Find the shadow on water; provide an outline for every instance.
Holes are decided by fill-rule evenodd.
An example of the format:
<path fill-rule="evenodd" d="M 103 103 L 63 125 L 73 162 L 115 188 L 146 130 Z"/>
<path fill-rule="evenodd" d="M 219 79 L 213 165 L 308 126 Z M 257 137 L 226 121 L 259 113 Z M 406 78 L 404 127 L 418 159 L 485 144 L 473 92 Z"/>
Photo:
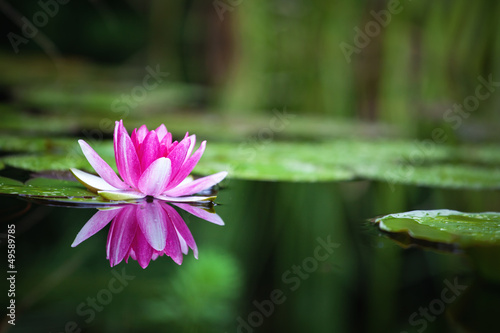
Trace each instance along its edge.
<path fill-rule="evenodd" d="M 375 216 L 417 209 L 449 208 L 464 211 L 494 211 L 498 205 L 500 193 L 492 191 L 453 190 L 406 186 L 389 187 L 386 183 L 362 181 L 331 183 L 307 183 L 253 182 L 231 180 L 218 196 L 217 215 L 210 208 L 180 204 L 172 205 L 155 201 L 97 210 L 47 206 L 6 197 L 1 199 L 2 214 L 16 229 L 16 291 L 17 323 L 9 331 L 84 332 L 164 331 L 167 326 L 170 331 L 244 332 L 274 331 L 351 332 L 430 332 L 482 331 L 494 325 L 500 299 L 497 257 L 494 250 L 478 249 L 484 253 L 453 253 L 399 245 L 366 220 Z M 184 256 L 190 246 L 195 256 Z M 225 225 L 224 229 L 203 220 Z"/>

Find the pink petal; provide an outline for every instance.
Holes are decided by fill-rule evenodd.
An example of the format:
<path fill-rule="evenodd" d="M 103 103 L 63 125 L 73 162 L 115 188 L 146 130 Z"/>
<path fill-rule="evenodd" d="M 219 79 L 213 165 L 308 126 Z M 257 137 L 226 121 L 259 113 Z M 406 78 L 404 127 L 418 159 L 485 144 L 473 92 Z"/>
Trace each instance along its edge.
<path fill-rule="evenodd" d="M 166 212 L 167 222 L 166 220 L 167 232 L 168 236 L 164 253 L 170 257 L 171 257 L 173 261 L 180 265 L 181 265 L 183 260 L 183 256 L 178 236 L 173 224 L 172 223 L 171 218 L 168 212 Z"/>
<path fill-rule="evenodd" d="M 83 140 L 78 140 L 83 153 L 91 165 L 98 174 L 108 183 L 117 188 L 122 189 L 127 189 L 128 187 L 123 181 L 119 179 L 119 178 L 111 167 Z"/>
<path fill-rule="evenodd" d="M 132 247 L 134 245 L 132 245 L 128 253 L 125 258 L 125 262 L 128 263 L 128 259 L 131 258 L 135 260 L 137 260 L 136 257 L 135 253 Z"/>
<path fill-rule="evenodd" d="M 137 152 L 138 150 L 139 152 L 140 146 L 140 145 L 137 138 L 137 129 L 134 129 L 131 135 L 131 139 L 134 146 Z"/>
<path fill-rule="evenodd" d="M 203 141 L 197 151 L 183 164 L 181 168 L 175 176 L 169 183 L 166 190 L 173 188 L 178 185 L 190 174 L 197 164 L 204 152 L 206 147 L 206 141 Z"/>
<path fill-rule="evenodd" d="M 134 257 L 133 257 L 139 264 L 143 268 L 147 267 L 152 257 L 153 252 L 152 248 L 144 236 L 144 235 L 140 229 L 136 231 L 136 234 L 132 246 Z"/>
<path fill-rule="evenodd" d="M 104 210 L 100 210 L 92 216 L 79 232 L 71 246 L 71 247 L 75 247 L 99 231 L 107 225 L 119 212 L 121 208 L 115 208 L 117 209 Z"/>
<path fill-rule="evenodd" d="M 139 158 L 141 166 L 141 170 L 146 170 L 152 162 L 156 160 L 161 157 L 160 153 L 160 144 L 157 136 L 155 132 L 151 130 L 146 136 L 140 147 L 139 154 Z"/>
<path fill-rule="evenodd" d="M 179 185 L 183 185 L 191 182 L 194 181 L 194 177 L 191 175 L 189 176 L 187 176 L 184 180 L 183 179 Z"/>
<path fill-rule="evenodd" d="M 187 254 L 189 249 L 186 242 L 178 232 L 177 233 L 179 240 L 181 248 L 182 253 L 186 255 Z"/>
<path fill-rule="evenodd" d="M 122 261 L 129 251 L 131 245 L 135 236 L 137 227 L 137 222 L 135 214 L 136 206 L 130 205 L 132 206 L 124 206 L 114 220 L 109 231 L 108 248 L 108 258 L 112 267 L 116 265 Z"/>
<path fill-rule="evenodd" d="M 166 157 L 171 149 L 173 149 L 172 144 L 172 137 L 171 133 L 167 133 L 163 138 L 161 141 L 160 146 L 160 150 L 161 156 L 162 156 Z"/>
<path fill-rule="evenodd" d="M 214 223 L 218 225 L 224 225 L 224 223 L 220 216 L 214 212 L 211 212 L 201 206 L 197 206 L 189 204 L 179 203 L 174 203 L 174 205 L 190 213 L 191 214 L 196 216 L 207 221 Z"/>
<path fill-rule="evenodd" d="M 171 220 L 174 226 L 177 231 L 186 242 L 187 244 L 193 251 L 195 258 L 198 258 L 198 250 L 196 244 L 192 235 L 189 229 L 184 221 L 177 211 L 167 203 L 162 203 L 162 206 Z"/>
<path fill-rule="evenodd" d="M 190 145 L 187 152 L 186 157 L 184 162 L 186 162 L 189 157 L 190 157 L 195 145 L 196 141 L 196 135 L 192 135 L 188 138 L 190 138 Z M 188 134 L 187 132 L 186 135 Z"/>
<path fill-rule="evenodd" d="M 227 175 L 227 171 L 223 171 L 212 175 L 200 178 L 186 184 L 178 186 L 172 189 L 165 191 L 162 195 L 175 197 L 179 196 L 190 195 L 201 191 L 207 189 L 223 180 Z"/>
<path fill-rule="evenodd" d="M 191 143 L 191 139 L 189 138 L 185 138 L 179 143 L 169 152 L 167 157 L 171 160 L 172 164 L 172 170 L 171 177 L 175 177 L 178 172 L 182 166 L 184 162 L 187 155 L 187 152 Z"/>
<path fill-rule="evenodd" d="M 141 205 L 138 207 L 136 212 L 139 226 L 149 244 L 151 245 L 153 249 L 160 251 L 165 249 L 167 236 L 166 217 L 164 212 L 156 201 L 153 202 Z"/>
<path fill-rule="evenodd" d="M 142 125 L 137 131 L 137 140 L 139 144 L 142 144 L 145 138 L 149 131 L 148 130 L 146 125 Z"/>
<path fill-rule="evenodd" d="M 141 172 L 141 168 L 138 156 L 134 146 L 130 137 L 126 131 L 121 120 L 116 123 L 115 132 L 115 156 L 116 162 L 120 175 L 127 184 L 136 188 L 138 179 L 139 179 Z"/>
<path fill-rule="evenodd" d="M 143 173 L 140 178 L 138 182 L 138 187 L 141 192 L 147 195 L 155 196 L 159 194 L 163 191 L 167 184 L 170 178 L 171 166 L 171 161 L 167 158 L 163 157 L 154 161 Z"/>
<path fill-rule="evenodd" d="M 159 141 L 162 141 L 165 136 L 168 132 L 167 129 L 164 124 L 161 124 L 155 131 L 157 134 Z"/>

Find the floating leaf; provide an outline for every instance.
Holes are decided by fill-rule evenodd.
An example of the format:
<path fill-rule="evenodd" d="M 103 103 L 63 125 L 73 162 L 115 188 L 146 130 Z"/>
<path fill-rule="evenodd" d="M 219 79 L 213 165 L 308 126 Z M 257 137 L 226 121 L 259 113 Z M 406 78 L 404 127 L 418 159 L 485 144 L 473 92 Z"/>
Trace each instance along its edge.
<path fill-rule="evenodd" d="M 462 247 L 469 247 L 475 245 L 500 245 L 500 213 L 494 212 L 472 213 L 467 213 L 451 210 L 419 210 L 389 215 L 375 219 L 381 230 L 391 233 L 404 233 L 417 240 L 438 243 L 452 244 Z"/>
<path fill-rule="evenodd" d="M 457 150 L 462 161 L 474 161 L 477 163 L 485 164 L 500 165 L 499 145 L 487 145 L 483 144 L 479 146 L 475 145 L 467 145 Z"/>
<path fill-rule="evenodd" d="M 341 121 L 301 115 L 278 131 L 271 131 L 271 127 L 278 126 L 272 119 L 277 119 L 276 113 L 257 115 L 225 115 L 194 112 L 181 112 L 165 111 L 165 102 L 160 102 L 154 111 L 149 104 L 146 120 L 142 115 L 132 113 L 127 115 L 126 124 L 127 128 L 139 127 L 144 123 L 151 129 L 165 123 L 169 130 L 178 138 L 182 138 L 187 131 L 209 140 L 242 141 L 259 141 L 262 136 L 267 140 L 271 135 L 273 140 L 293 139 L 308 140 L 326 140 L 334 138 L 350 138 L 354 139 L 371 138 L 382 135 L 386 137 L 396 137 L 395 132 L 391 127 L 374 124 L 361 124 L 354 121 Z M 111 111 L 110 104 L 105 109 L 91 110 L 85 108 L 85 112 L 71 113 L 67 112 L 67 108 L 63 108 L 63 112 L 52 109 L 42 114 L 35 115 L 26 113 L 23 109 L 17 109 L 13 106 L 0 104 L 0 110 L 2 117 L 0 124 L 0 130 L 16 133 L 25 133 L 42 135 L 47 134 L 72 135 L 77 134 L 83 137 L 99 140 L 105 134 L 111 137 L 114 127 L 114 122 L 121 115 Z M 81 104 L 77 103 L 73 108 L 82 108 Z"/>
<path fill-rule="evenodd" d="M 0 138 L 0 151 L 9 152 L 62 152 L 70 150 L 73 148 L 77 147 L 77 140 L 70 138 L 47 138 L 25 137 L 2 135 Z"/>
<path fill-rule="evenodd" d="M 464 163 L 451 164 L 465 152 L 452 147 L 436 146 L 429 150 L 420 149 L 417 143 L 400 141 L 389 142 L 385 141 L 374 142 L 343 140 L 337 140 L 332 142 L 314 143 L 286 143 L 280 142 L 260 143 L 209 143 L 206 151 L 195 171 L 201 174 L 208 174 L 221 170 L 229 170 L 229 177 L 248 179 L 296 181 L 323 181 L 350 180 L 356 178 L 386 181 L 390 187 L 394 184 L 407 184 L 459 188 L 500 188 L 500 169 L 495 165 L 472 165 L 476 161 L 470 160 L 471 165 Z M 500 148 L 494 151 L 489 148 L 490 153 L 500 156 Z"/>
<path fill-rule="evenodd" d="M 53 152 L 45 153 L 41 152 L 36 154 L 10 155 L 2 158 L 0 161 L 12 167 L 38 172 L 55 170 L 58 171 L 67 171 L 71 168 L 76 168 L 92 172 L 94 171 L 82 153 L 79 146 L 77 145 L 58 154 L 52 153 Z M 114 158 L 114 153 L 112 144 L 108 141 L 105 143 L 99 143 L 93 147 L 100 156 L 106 160 L 115 171 L 117 170 Z"/>
<path fill-rule="evenodd" d="M 500 188 L 500 169 L 495 161 L 500 160 L 500 148 L 488 147 L 475 147 L 475 154 L 470 154 L 472 147 L 468 146 L 460 148 L 443 146 L 435 146 L 431 148 L 422 148 L 418 142 L 341 140 L 322 142 L 289 142 L 261 141 L 257 140 L 238 143 L 229 143 L 209 142 L 206 151 L 193 172 L 202 175 L 210 174 L 224 170 L 229 171 L 229 177 L 241 179 L 277 181 L 336 181 L 358 179 L 363 179 L 384 181 L 390 186 L 397 184 L 405 184 L 453 188 L 467 188 L 496 189 Z M 31 171 L 66 170 L 73 168 L 94 172 L 77 146 L 69 145 L 66 151 L 62 151 L 65 144 L 63 140 L 58 147 L 59 151 L 40 151 L 36 154 L 8 155 L 0 159 L 6 165 Z M 115 171 L 113 146 L 110 140 L 91 144 L 101 157 L 108 162 Z M 42 139 L 42 143 L 32 143 L 32 149 L 41 149 L 48 144 Z"/>
<path fill-rule="evenodd" d="M 45 204 L 64 206 L 93 207 L 111 207 L 141 201 L 139 200 L 135 201 L 131 200 L 125 201 L 111 201 L 103 199 L 102 197 L 90 191 L 77 181 L 39 177 L 31 179 L 24 183 L 10 178 L 0 176 L 0 195 L 6 195 L 19 196 L 27 199 Z"/>
<path fill-rule="evenodd" d="M 64 198 L 75 197 L 97 197 L 97 195 L 89 191 L 77 182 L 62 180 L 43 178 L 35 178 L 24 183 L 5 177 L 0 177 L 0 194 L 20 195 L 30 197 L 60 197 Z"/>
<path fill-rule="evenodd" d="M 24 184 L 22 182 L 12 179 L 5 177 L 0 176 L 0 187 L 2 190 L 6 187 L 11 186 L 24 186 Z"/>
<path fill-rule="evenodd" d="M 13 167 L 37 172 L 50 170 L 67 171 L 71 166 L 88 170 L 89 166 L 85 159 L 78 155 L 68 155 L 48 154 L 43 155 L 15 155 L 4 157 L 3 162 L 7 165 Z"/>
<path fill-rule="evenodd" d="M 418 166 L 393 164 L 382 163 L 368 166 L 362 170 L 358 170 L 358 174 L 367 178 L 385 181 L 390 185 L 397 184 L 405 184 L 437 187 L 458 188 L 485 189 L 495 189 L 500 188 L 500 169 L 494 167 L 442 164 Z"/>
<path fill-rule="evenodd" d="M 329 157 L 331 152 L 325 144 L 281 143 L 270 143 L 266 145 L 258 146 L 227 143 L 211 143 L 194 171 L 201 174 L 208 174 L 222 170 L 229 170 L 229 177 L 245 179 L 260 180 L 305 181 L 318 181 L 349 180 L 354 179 L 356 175 L 346 166 L 339 164 L 333 159 Z"/>
<path fill-rule="evenodd" d="M 31 196 L 26 198 L 30 200 L 42 204 L 49 204 L 53 206 L 57 206 L 83 208 L 98 208 L 107 207 L 109 208 L 132 203 L 138 201 L 132 201 L 130 200 L 126 202 L 118 201 L 110 201 L 106 200 L 99 196 L 87 197 L 70 197 L 66 198 L 56 197 Z"/>
<path fill-rule="evenodd" d="M 30 179 L 25 183 L 12 179 L 0 176 L 0 195 L 13 195 L 40 202 L 67 206 L 72 205 L 97 207 L 119 205 L 123 204 L 123 202 L 112 202 L 105 200 L 96 194 L 87 190 L 83 185 L 76 181 L 42 178 L 38 178 Z"/>

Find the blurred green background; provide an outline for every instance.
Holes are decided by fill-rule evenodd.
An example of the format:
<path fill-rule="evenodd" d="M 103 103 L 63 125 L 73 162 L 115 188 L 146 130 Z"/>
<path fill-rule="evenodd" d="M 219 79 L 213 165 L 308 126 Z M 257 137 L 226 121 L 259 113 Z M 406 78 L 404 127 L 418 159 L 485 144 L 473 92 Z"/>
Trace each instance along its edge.
<path fill-rule="evenodd" d="M 275 114 L 284 110 L 296 116 L 287 129 L 273 133 L 273 141 L 305 142 L 314 155 L 317 141 L 338 142 L 345 148 L 323 158 L 341 160 L 352 148 L 338 139 L 362 141 L 355 150 L 367 159 L 345 162 L 367 169 L 379 151 L 363 144 L 404 139 L 408 145 L 388 151 L 386 156 L 414 152 L 411 139 L 432 140 L 435 128 L 444 130 L 446 146 L 475 143 L 487 148 L 474 156 L 475 147 L 458 154 L 437 151 L 437 160 L 483 167 L 498 182 L 500 98 L 500 2 L 492 1 L 330 1 L 322 0 L 94 1 L 0 1 L 1 28 L 0 63 L 0 157 L 21 152 L 64 152 L 64 145 L 53 141 L 34 141 L 35 148 L 21 140 L 13 144 L 12 136 L 27 138 L 84 138 L 92 143 L 111 138 L 114 121 L 123 118 L 129 130 L 144 123 L 152 128 L 164 122 L 178 139 L 188 130 L 209 141 L 205 158 L 209 158 L 211 142 L 238 143 L 258 138 L 260 129 L 268 127 Z M 106 285 L 111 275 L 104 251 L 106 233 L 102 233 L 73 250 L 70 241 L 94 211 L 27 205 L 21 201 L 2 200 L 2 213 L 19 226 L 19 264 L 25 274 L 18 277 L 19 324 L 12 332 L 61 331 L 68 320 L 76 320 L 84 332 L 122 332 L 174 330 L 187 332 L 236 331 L 238 315 L 245 318 L 256 309 L 252 302 L 266 300 L 274 288 L 289 290 L 281 275 L 313 253 L 317 237 L 331 236 L 341 247 L 306 280 L 296 292 L 286 292 L 287 300 L 255 331 L 374 332 L 416 332 L 407 317 L 440 295 L 444 280 L 458 277 L 469 286 L 466 294 L 429 325 L 427 332 L 473 332 L 490 330 L 498 319 L 499 282 L 484 279 L 476 262 L 469 256 L 415 249 L 405 250 L 367 225 L 366 219 L 379 215 L 416 209 L 447 208 L 468 211 L 498 211 L 498 183 L 492 181 L 493 190 L 440 188 L 397 185 L 389 186 L 379 174 L 378 181 L 321 182 L 316 184 L 231 180 L 223 185 L 216 208 L 227 224 L 224 229 L 194 220 L 189 225 L 201 251 L 199 261 L 189 255 L 181 268 L 162 257 L 142 271 L 136 263 L 120 264 L 137 277 L 89 326 L 74 312 L 77 305 Z M 490 94 L 467 112 L 452 108 L 474 100 L 480 85 L 480 94 Z M 25 180 L 30 174 L 9 167 L 1 175 Z M 249 144 L 256 156 L 265 145 L 262 140 Z M 242 167 L 247 158 L 235 151 Z M 486 88 L 479 77 L 494 82 Z M 423 158 L 424 167 L 436 160 Z M 459 181 L 468 174 L 467 169 L 458 175 Z M 382 164 L 382 172 L 395 166 Z M 437 176 L 437 185 L 448 173 Z M 492 252 L 482 258 L 496 258 Z"/>
<path fill-rule="evenodd" d="M 386 123 L 397 128 L 401 134 L 426 138 L 433 127 L 444 124 L 452 134 L 476 140 L 499 139 L 494 127 L 499 121 L 500 94 L 493 93 L 470 113 L 464 126 L 455 126 L 458 121 L 446 120 L 444 113 L 456 103 L 462 104 L 466 97 L 475 93 L 479 76 L 500 80 L 500 69 L 497 60 L 500 56 L 499 14 L 500 4 L 494 1 L 374 1 L 266 1 L 262 0 L 170 1 L 74 1 L 62 4 L 56 1 L 36 2 L 16 2 L 3 0 L 2 6 L 3 19 L 0 24 L 3 32 L 1 65 L 4 97 L 84 113 L 97 108 L 116 117 L 123 114 L 115 109 L 111 112 L 110 104 L 143 80 L 148 66 L 170 73 L 161 85 L 140 102 L 141 107 L 130 110 L 134 115 L 157 111 L 164 115 L 170 110 L 186 110 L 236 115 L 258 114 L 271 115 L 272 110 L 286 108 L 296 114 L 315 115 L 331 119 Z M 35 34 L 22 17 L 33 23 Z M 78 104 L 78 96 L 85 99 L 84 105 Z M 25 89 L 15 89 L 22 81 Z"/>

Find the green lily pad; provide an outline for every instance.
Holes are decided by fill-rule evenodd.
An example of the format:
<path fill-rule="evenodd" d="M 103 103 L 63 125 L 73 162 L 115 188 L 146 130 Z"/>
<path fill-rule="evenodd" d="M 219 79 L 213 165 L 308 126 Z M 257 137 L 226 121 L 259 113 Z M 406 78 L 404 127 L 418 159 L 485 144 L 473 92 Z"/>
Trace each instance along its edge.
<path fill-rule="evenodd" d="M 223 143 L 210 141 L 204 154 L 194 171 L 197 175 L 206 175 L 224 170 L 229 171 L 229 178 L 275 181 L 339 181 L 357 179 L 376 180 L 386 182 L 391 188 L 395 184 L 404 184 L 451 188 L 494 189 L 500 188 L 500 169 L 497 162 L 500 158 L 500 148 L 491 146 L 482 147 L 478 146 L 474 149 L 470 146 L 461 147 L 433 146 L 431 150 L 420 147 L 418 143 L 405 141 L 385 141 L 339 140 L 320 142 L 285 142 L 256 140 L 238 143 L 234 142 Z M 7 155 L 0 159 L 5 165 L 37 172 L 53 170 L 65 171 L 72 167 L 92 172 L 92 168 L 81 152 L 77 144 L 73 145 L 65 139 L 57 140 L 40 139 L 29 142 L 21 140 L 3 144 L 7 150 L 22 147 L 24 141 L 33 153 L 18 155 Z M 98 153 L 116 171 L 112 141 L 102 141 L 94 143 L 89 141 Z M 0 149 L 2 144 L 0 136 Z"/>
<path fill-rule="evenodd" d="M 48 138 L 26 137 L 2 135 L 0 137 L 0 151 L 7 152 L 63 152 L 79 146 L 74 138 Z"/>
<path fill-rule="evenodd" d="M 202 158 L 194 171 L 200 174 L 209 174 L 223 170 L 229 170 L 229 177 L 254 180 L 289 181 L 329 181 L 350 180 L 356 177 L 355 173 L 346 165 L 339 164 L 333 159 L 329 157 L 330 151 L 328 146 L 323 144 L 283 143 L 271 143 L 261 146 L 257 146 L 228 143 L 210 143 L 207 148 Z"/>
<path fill-rule="evenodd" d="M 375 219 L 375 223 L 378 223 L 380 229 L 390 233 L 402 233 L 407 234 L 412 238 L 417 240 L 438 243 L 453 244 L 458 246 L 464 248 L 476 245 L 500 245 L 500 213 L 496 212 L 471 213 L 467 213 L 451 210 L 419 210 L 402 213 L 387 215 L 383 217 Z"/>
<path fill-rule="evenodd" d="M 97 197 L 97 195 L 89 191 L 83 186 L 76 181 L 59 180 L 55 179 L 41 178 L 37 178 L 29 180 L 25 183 L 19 182 L 19 181 L 4 177 L 0 177 L 0 194 L 15 195 L 30 197 L 59 197 L 66 198 L 77 197 L 88 198 Z"/>
<path fill-rule="evenodd" d="M 500 188 L 500 169 L 495 167 L 479 166 L 474 166 L 463 164 L 454 165 L 445 163 L 441 164 L 417 166 L 385 163 L 369 165 L 358 172 L 360 175 L 369 179 L 373 179 L 385 181 L 391 186 L 394 184 L 404 184 L 425 186 L 453 188 L 486 189 L 496 189 Z"/>
<path fill-rule="evenodd" d="M 10 186 L 16 187 L 14 186 L 23 186 L 25 185 L 21 182 L 10 178 L 0 176 L 0 188 L 3 189 Z"/>
<path fill-rule="evenodd" d="M 96 207 L 120 205 L 124 203 L 119 201 L 109 201 L 104 199 L 95 193 L 91 192 L 78 182 L 76 181 L 46 178 L 41 177 L 31 179 L 24 183 L 10 178 L 0 176 L 0 195 L 5 195 L 18 196 L 38 202 L 62 205 L 66 206 L 71 205 L 83 206 L 87 207 L 91 206 Z M 131 201 L 127 201 L 129 204 Z"/>
<path fill-rule="evenodd" d="M 71 146 L 71 148 L 57 154 L 52 152 L 45 153 L 41 151 L 35 154 L 9 155 L 2 158 L 0 162 L 4 163 L 9 166 L 36 172 L 49 171 L 67 171 L 71 168 L 76 168 L 91 172 L 95 172 L 84 156 L 75 140 L 76 146 Z M 99 143 L 93 147 L 100 156 L 107 161 L 113 169 L 117 172 L 114 156 L 114 152 L 112 143 L 108 141 L 105 143 Z"/>
<path fill-rule="evenodd" d="M 484 144 L 480 146 L 474 145 L 467 145 L 457 150 L 462 161 L 467 161 L 472 160 L 478 163 L 485 164 L 500 165 L 499 145 L 490 145 Z"/>
<path fill-rule="evenodd" d="M 456 188 L 500 188 L 500 170 L 496 164 L 489 165 L 482 159 L 483 164 L 476 165 L 474 160 L 452 164 L 465 150 L 444 146 L 434 147 L 429 151 L 417 149 L 414 142 L 396 141 L 392 142 L 384 141 L 375 142 L 344 140 L 337 140 L 323 143 L 286 143 L 280 142 L 258 143 L 209 143 L 206 150 L 195 171 L 201 174 L 208 174 L 222 170 L 228 170 L 230 177 L 245 179 L 295 181 L 332 181 L 357 179 L 367 179 L 387 182 L 389 186 L 396 184 L 404 184 Z M 493 150 L 488 148 L 489 152 L 496 156 L 500 156 L 500 149 Z"/>
<path fill-rule="evenodd" d="M 302 115 L 292 118 L 284 127 L 272 132 L 270 127 L 283 125 L 279 123 L 270 122 L 276 117 L 276 113 L 245 115 L 228 115 L 212 113 L 192 112 L 176 112 L 176 108 L 165 110 L 165 101 L 158 101 L 147 105 L 147 117 L 137 113 L 123 114 L 126 118 L 125 125 L 130 131 L 134 128 L 145 124 L 151 129 L 164 123 L 176 138 L 182 138 L 186 132 L 195 133 L 200 138 L 205 138 L 211 141 L 216 140 L 235 141 L 258 140 L 259 136 L 267 138 L 270 134 L 276 140 L 292 139 L 309 140 L 327 140 L 335 138 L 373 138 L 382 134 L 386 137 L 396 137 L 396 132 L 393 128 L 376 124 L 360 124 L 354 121 L 342 121 Z M 85 112 L 67 112 L 68 108 L 62 108 L 62 112 L 53 107 L 41 114 L 34 115 L 16 106 L 0 104 L 0 112 L 2 116 L 0 123 L 0 131 L 11 132 L 12 134 L 25 133 L 39 136 L 48 134 L 65 135 L 72 135 L 77 134 L 83 137 L 99 138 L 103 134 L 112 135 L 115 120 L 122 116 L 111 110 L 110 104 L 103 108 L 92 110 L 84 107 Z M 82 103 L 75 103 L 70 109 L 82 109 Z"/>
<path fill-rule="evenodd" d="M 32 197 L 26 197 L 30 200 L 42 204 L 49 204 L 53 206 L 57 206 L 83 208 L 90 208 L 115 207 L 136 202 L 139 202 L 134 200 L 122 201 L 110 201 L 106 200 L 100 196 L 90 197 L 70 197 L 66 198 L 54 197 L 30 196 Z"/>
<path fill-rule="evenodd" d="M 36 155 L 13 155 L 5 157 L 2 160 L 6 165 L 17 168 L 38 172 L 51 170 L 62 171 L 67 171 L 71 167 L 81 168 L 89 171 L 90 166 L 84 158 L 83 156 L 77 155 L 44 154 Z"/>

